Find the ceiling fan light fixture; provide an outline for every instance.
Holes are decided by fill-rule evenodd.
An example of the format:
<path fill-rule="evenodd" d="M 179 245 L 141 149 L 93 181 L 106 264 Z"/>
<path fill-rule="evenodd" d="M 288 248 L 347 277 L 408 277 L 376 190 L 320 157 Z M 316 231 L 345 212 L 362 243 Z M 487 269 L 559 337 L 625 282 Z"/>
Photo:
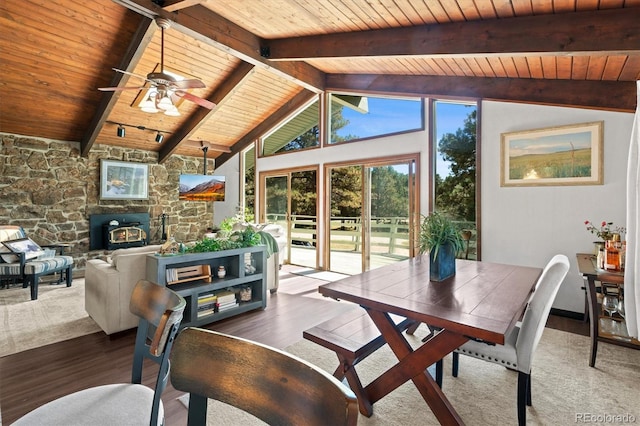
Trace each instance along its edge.
<path fill-rule="evenodd" d="M 156 143 L 161 143 L 163 142 L 164 136 L 159 132 L 157 132 L 155 139 Z"/>
<path fill-rule="evenodd" d="M 165 115 L 170 116 L 179 116 L 181 115 L 176 106 L 172 104 L 171 107 L 167 108 L 164 112 Z"/>
<path fill-rule="evenodd" d="M 168 95 L 164 95 L 160 100 L 157 105 L 157 108 L 165 111 L 171 108 L 175 108 L 175 107 L 172 102 Z"/>
<path fill-rule="evenodd" d="M 124 138 L 126 133 L 125 129 L 123 125 L 119 124 L 117 130 L 117 136 L 120 138 Z"/>
<path fill-rule="evenodd" d="M 140 109 L 144 112 L 151 113 L 157 113 L 158 109 L 156 108 L 154 100 L 153 101 L 152 97 L 150 93 L 146 100 L 139 104 Z"/>

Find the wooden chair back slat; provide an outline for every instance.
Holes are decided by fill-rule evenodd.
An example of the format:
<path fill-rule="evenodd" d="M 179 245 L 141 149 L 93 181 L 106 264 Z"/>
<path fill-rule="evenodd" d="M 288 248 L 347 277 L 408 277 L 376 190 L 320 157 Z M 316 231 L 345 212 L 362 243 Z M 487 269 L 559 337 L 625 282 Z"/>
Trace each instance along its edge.
<path fill-rule="evenodd" d="M 253 415 L 269 424 L 314 425 L 355 425 L 358 417 L 357 399 L 351 390 L 325 371 L 299 358 L 280 350 L 255 342 L 207 330 L 186 327 L 179 335 L 174 345 L 172 357 L 171 382 L 176 389 L 190 393 L 189 424 L 206 424 L 206 403 L 202 397 L 213 399 L 229 404 Z"/>
<path fill-rule="evenodd" d="M 150 351 L 152 355 L 157 356 L 162 353 L 166 344 L 171 329 L 174 324 L 179 324 L 182 319 L 186 304 L 185 300 L 174 292 L 163 286 L 144 280 L 140 280 L 134 288 L 130 300 L 130 312 L 149 322 L 155 329 L 150 346 Z"/>

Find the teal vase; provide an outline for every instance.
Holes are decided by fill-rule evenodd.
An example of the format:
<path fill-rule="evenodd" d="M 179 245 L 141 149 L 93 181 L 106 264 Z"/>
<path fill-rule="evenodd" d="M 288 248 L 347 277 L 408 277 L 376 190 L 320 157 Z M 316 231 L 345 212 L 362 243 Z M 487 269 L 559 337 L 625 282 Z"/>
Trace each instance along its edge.
<path fill-rule="evenodd" d="M 429 255 L 430 263 L 430 281 L 442 281 L 455 275 L 456 270 L 455 267 L 456 253 L 452 244 L 444 244 L 438 251 L 437 256 L 434 260 L 434 250 L 430 251 Z"/>

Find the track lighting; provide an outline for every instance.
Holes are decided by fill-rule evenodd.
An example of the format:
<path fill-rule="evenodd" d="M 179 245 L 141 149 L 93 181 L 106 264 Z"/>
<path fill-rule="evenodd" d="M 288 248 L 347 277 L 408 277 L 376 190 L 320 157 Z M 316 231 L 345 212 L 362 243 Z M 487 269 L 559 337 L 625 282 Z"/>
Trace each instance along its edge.
<path fill-rule="evenodd" d="M 159 129 L 148 128 L 144 126 L 138 125 L 134 125 L 123 123 L 118 123 L 106 120 L 106 123 L 110 124 L 117 125 L 116 133 L 118 138 L 124 138 L 126 134 L 126 130 L 125 127 L 129 127 L 137 129 L 144 131 L 149 131 L 157 133 L 155 137 L 155 142 L 162 143 L 164 139 L 164 134 L 171 134 L 172 132 Z"/>

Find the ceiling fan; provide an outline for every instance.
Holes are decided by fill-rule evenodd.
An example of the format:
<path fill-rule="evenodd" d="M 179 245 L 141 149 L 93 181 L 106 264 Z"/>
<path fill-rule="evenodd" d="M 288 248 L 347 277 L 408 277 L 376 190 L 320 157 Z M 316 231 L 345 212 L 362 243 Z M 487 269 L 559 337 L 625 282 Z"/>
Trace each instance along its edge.
<path fill-rule="evenodd" d="M 216 106 L 214 103 L 202 98 L 196 96 L 186 91 L 187 89 L 206 88 L 205 84 L 200 79 L 189 79 L 179 80 L 172 75 L 164 71 L 164 30 L 170 27 L 170 21 L 163 18 L 156 18 L 156 23 L 161 29 L 161 53 L 160 72 L 153 72 L 144 76 L 115 68 L 112 69 L 118 72 L 136 77 L 144 80 L 150 84 L 150 87 L 105 87 L 97 89 L 103 91 L 141 90 L 150 89 L 147 99 L 140 106 L 143 111 L 155 113 L 161 111 L 168 115 L 180 115 L 175 106 L 175 102 L 180 98 L 193 102 L 205 108 L 212 109 Z"/>

